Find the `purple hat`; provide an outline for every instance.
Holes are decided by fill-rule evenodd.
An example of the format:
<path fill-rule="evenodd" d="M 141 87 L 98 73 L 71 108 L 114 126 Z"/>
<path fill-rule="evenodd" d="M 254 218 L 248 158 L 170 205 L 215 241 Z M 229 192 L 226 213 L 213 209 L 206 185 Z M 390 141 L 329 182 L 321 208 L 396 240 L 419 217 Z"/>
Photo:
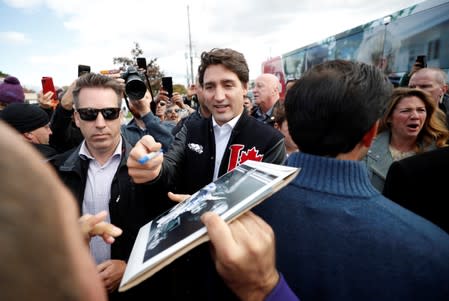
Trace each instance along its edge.
<path fill-rule="evenodd" d="M 3 83 L 0 84 L 0 103 L 8 105 L 8 104 L 15 103 L 24 103 L 25 99 L 25 97 L 23 89 L 19 81 L 16 77 L 10 76 L 9 76 L 4 79 Z"/>

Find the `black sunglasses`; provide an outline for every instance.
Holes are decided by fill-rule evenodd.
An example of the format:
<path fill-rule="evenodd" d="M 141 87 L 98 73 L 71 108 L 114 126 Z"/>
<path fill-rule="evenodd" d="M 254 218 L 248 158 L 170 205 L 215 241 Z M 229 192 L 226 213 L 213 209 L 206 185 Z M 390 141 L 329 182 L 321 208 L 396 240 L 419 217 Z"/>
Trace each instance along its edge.
<path fill-rule="evenodd" d="M 166 110 L 166 112 L 167 114 L 174 113 L 174 112 L 177 113 L 181 112 L 181 109 L 170 109 Z"/>
<path fill-rule="evenodd" d="M 92 121 L 96 120 L 99 113 L 100 111 L 105 120 L 114 120 L 118 118 L 121 109 L 119 108 L 105 108 L 101 109 L 87 108 L 80 108 L 76 110 L 79 114 L 80 118 L 85 121 Z"/>

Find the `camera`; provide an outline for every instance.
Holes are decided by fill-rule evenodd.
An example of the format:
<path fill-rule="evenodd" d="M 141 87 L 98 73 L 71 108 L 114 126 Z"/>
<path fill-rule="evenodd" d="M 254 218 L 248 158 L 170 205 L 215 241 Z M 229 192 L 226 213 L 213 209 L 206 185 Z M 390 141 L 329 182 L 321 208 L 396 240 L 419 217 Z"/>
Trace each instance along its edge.
<path fill-rule="evenodd" d="M 142 99 L 145 95 L 147 88 L 145 82 L 144 74 L 140 73 L 135 67 L 129 66 L 125 72 L 121 76 L 125 81 L 125 92 L 127 96 L 128 96 L 130 100 L 138 100 Z"/>
<path fill-rule="evenodd" d="M 417 65 L 422 68 L 426 68 L 427 66 L 426 56 L 424 55 L 418 55 L 416 59 L 415 65 Z"/>
<path fill-rule="evenodd" d="M 90 66 L 86 65 L 78 65 L 78 77 L 79 77 L 87 73 L 90 73 L 91 71 L 91 70 Z"/>

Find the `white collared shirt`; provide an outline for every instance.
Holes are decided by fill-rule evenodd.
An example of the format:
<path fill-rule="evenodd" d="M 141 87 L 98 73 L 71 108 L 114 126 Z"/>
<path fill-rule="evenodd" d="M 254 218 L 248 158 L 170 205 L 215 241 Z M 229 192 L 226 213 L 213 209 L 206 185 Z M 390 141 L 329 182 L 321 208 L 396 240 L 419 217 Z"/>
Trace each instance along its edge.
<path fill-rule="evenodd" d="M 223 156 L 230 138 L 233 129 L 240 118 L 241 114 L 238 115 L 226 123 L 221 126 L 217 124 L 213 116 L 212 117 L 213 126 L 215 142 L 215 152 L 216 150 L 215 159 L 215 163 L 213 180 L 216 180 L 218 178 L 219 170 Z"/>
<path fill-rule="evenodd" d="M 111 187 L 112 181 L 121 161 L 122 138 L 110 159 L 102 166 L 100 164 L 90 153 L 86 146 L 84 140 L 81 146 L 79 154 L 82 160 L 90 160 L 88 169 L 83 201 L 82 206 L 82 214 L 90 214 L 94 215 L 103 210 L 107 211 L 108 215 L 105 220 L 105 221 L 110 223 L 109 206 L 109 201 L 111 197 Z M 91 253 L 97 264 L 101 263 L 107 260 L 111 259 L 111 246 L 103 241 L 102 237 L 96 236 L 91 239 L 89 244 Z"/>

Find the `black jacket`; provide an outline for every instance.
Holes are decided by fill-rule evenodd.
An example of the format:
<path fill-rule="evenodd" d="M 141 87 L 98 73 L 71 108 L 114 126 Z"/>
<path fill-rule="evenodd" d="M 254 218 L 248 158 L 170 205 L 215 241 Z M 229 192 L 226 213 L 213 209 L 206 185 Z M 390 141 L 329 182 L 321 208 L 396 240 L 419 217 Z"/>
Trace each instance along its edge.
<path fill-rule="evenodd" d="M 172 148 L 165 154 L 161 174 L 152 184 L 162 191 L 174 191 L 180 193 L 192 194 L 212 181 L 215 161 L 215 143 L 212 119 L 193 118 L 186 122 L 176 137 Z M 173 283 L 167 289 L 166 300 L 193 300 L 197 301 L 204 300 L 237 300 L 218 275 L 210 257 L 210 252 L 208 244 L 203 244 L 179 258 L 169 266 Z M 272 163 L 283 164 L 286 155 L 283 135 L 272 127 L 262 123 L 243 112 L 232 132 L 220 166 L 219 176 L 234 168 L 238 164 L 250 158 Z"/>
<path fill-rule="evenodd" d="M 400 205 L 427 219 L 449 233 L 449 213 L 447 209 L 448 203 L 448 199 L 447 186 L 448 182 L 446 173 L 449 169 L 449 147 L 446 147 L 413 156 L 393 163 L 390 167 L 387 175 L 383 192 L 384 195 Z"/>
<path fill-rule="evenodd" d="M 215 142 L 212 118 L 190 119 L 176 136 L 173 146 L 164 156 L 164 161 L 159 181 L 163 182 L 167 190 L 191 194 L 213 181 L 215 158 Z M 284 162 L 286 156 L 283 135 L 272 127 L 262 123 L 247 114 L 242 114 L 234 128 L 223 156 L 219 172 L 219 177 L 248 159 L 280 164 Z"/>
<path fill-rule="evenodd" d="M 39 144 L 31 143 L 40 153 L 45 159 L 47 161 L 49 160 L 58 154 L 58 153 L 54 148 L 49 145 L 45 144 Z"/>
<path fill-rule="evenodd" d="M 60 103 L 58 105 L 53 113 L 50 123 L 50 126 L 53 133 L 50 137 L 50 145 L 56 149 L 60 153 L 73 149 L 77 146 L 82 142 L 84 138 L 80 130 L 76 125 L 72 118 L 73 114 L 73 110 L 65 110 Z"/>
<path fill-rule="evenodd" d="M 165 202 L 161 194 L 148 185 L 138 185 L 133 183 L 128 173 L 128 169 L 126 163 L 131 146 L 123 138 L 121 162 L 113 179 L 111 187 L 111 198 L 109 202 L 109 208 L 111 223 L 119 227 L 123 230 L 123 234 L 117 238 L 111 247 L 111 259 L 119 259 L 127 262 L 139 229 L 145 224 L 173 205 L 171 202 Z M 56 156 L 51 162 L 56 169 L 61 179 L 71 191 L 77 201 L 80 211 L 82 207 L 89 163 L 89 160 L 81 159 L 79 155 L 81 145 L 75 149 Z M 159 277 L 154 277 L 126 293 L 119 293 L 110 296 L 110 300 L 140 300 L 140 296 L 151 287 L 156 290 L 154 293 L 162 292 L 159 281 L 164 282 L 162 273 Z"/>
<path fill-rule="evenodd" d="M 443 98 L 441 103 L 439 103 L 439 107 L 446 115 L 446 125 L 449 129 L 449 95 L 444 93 Z"/>

